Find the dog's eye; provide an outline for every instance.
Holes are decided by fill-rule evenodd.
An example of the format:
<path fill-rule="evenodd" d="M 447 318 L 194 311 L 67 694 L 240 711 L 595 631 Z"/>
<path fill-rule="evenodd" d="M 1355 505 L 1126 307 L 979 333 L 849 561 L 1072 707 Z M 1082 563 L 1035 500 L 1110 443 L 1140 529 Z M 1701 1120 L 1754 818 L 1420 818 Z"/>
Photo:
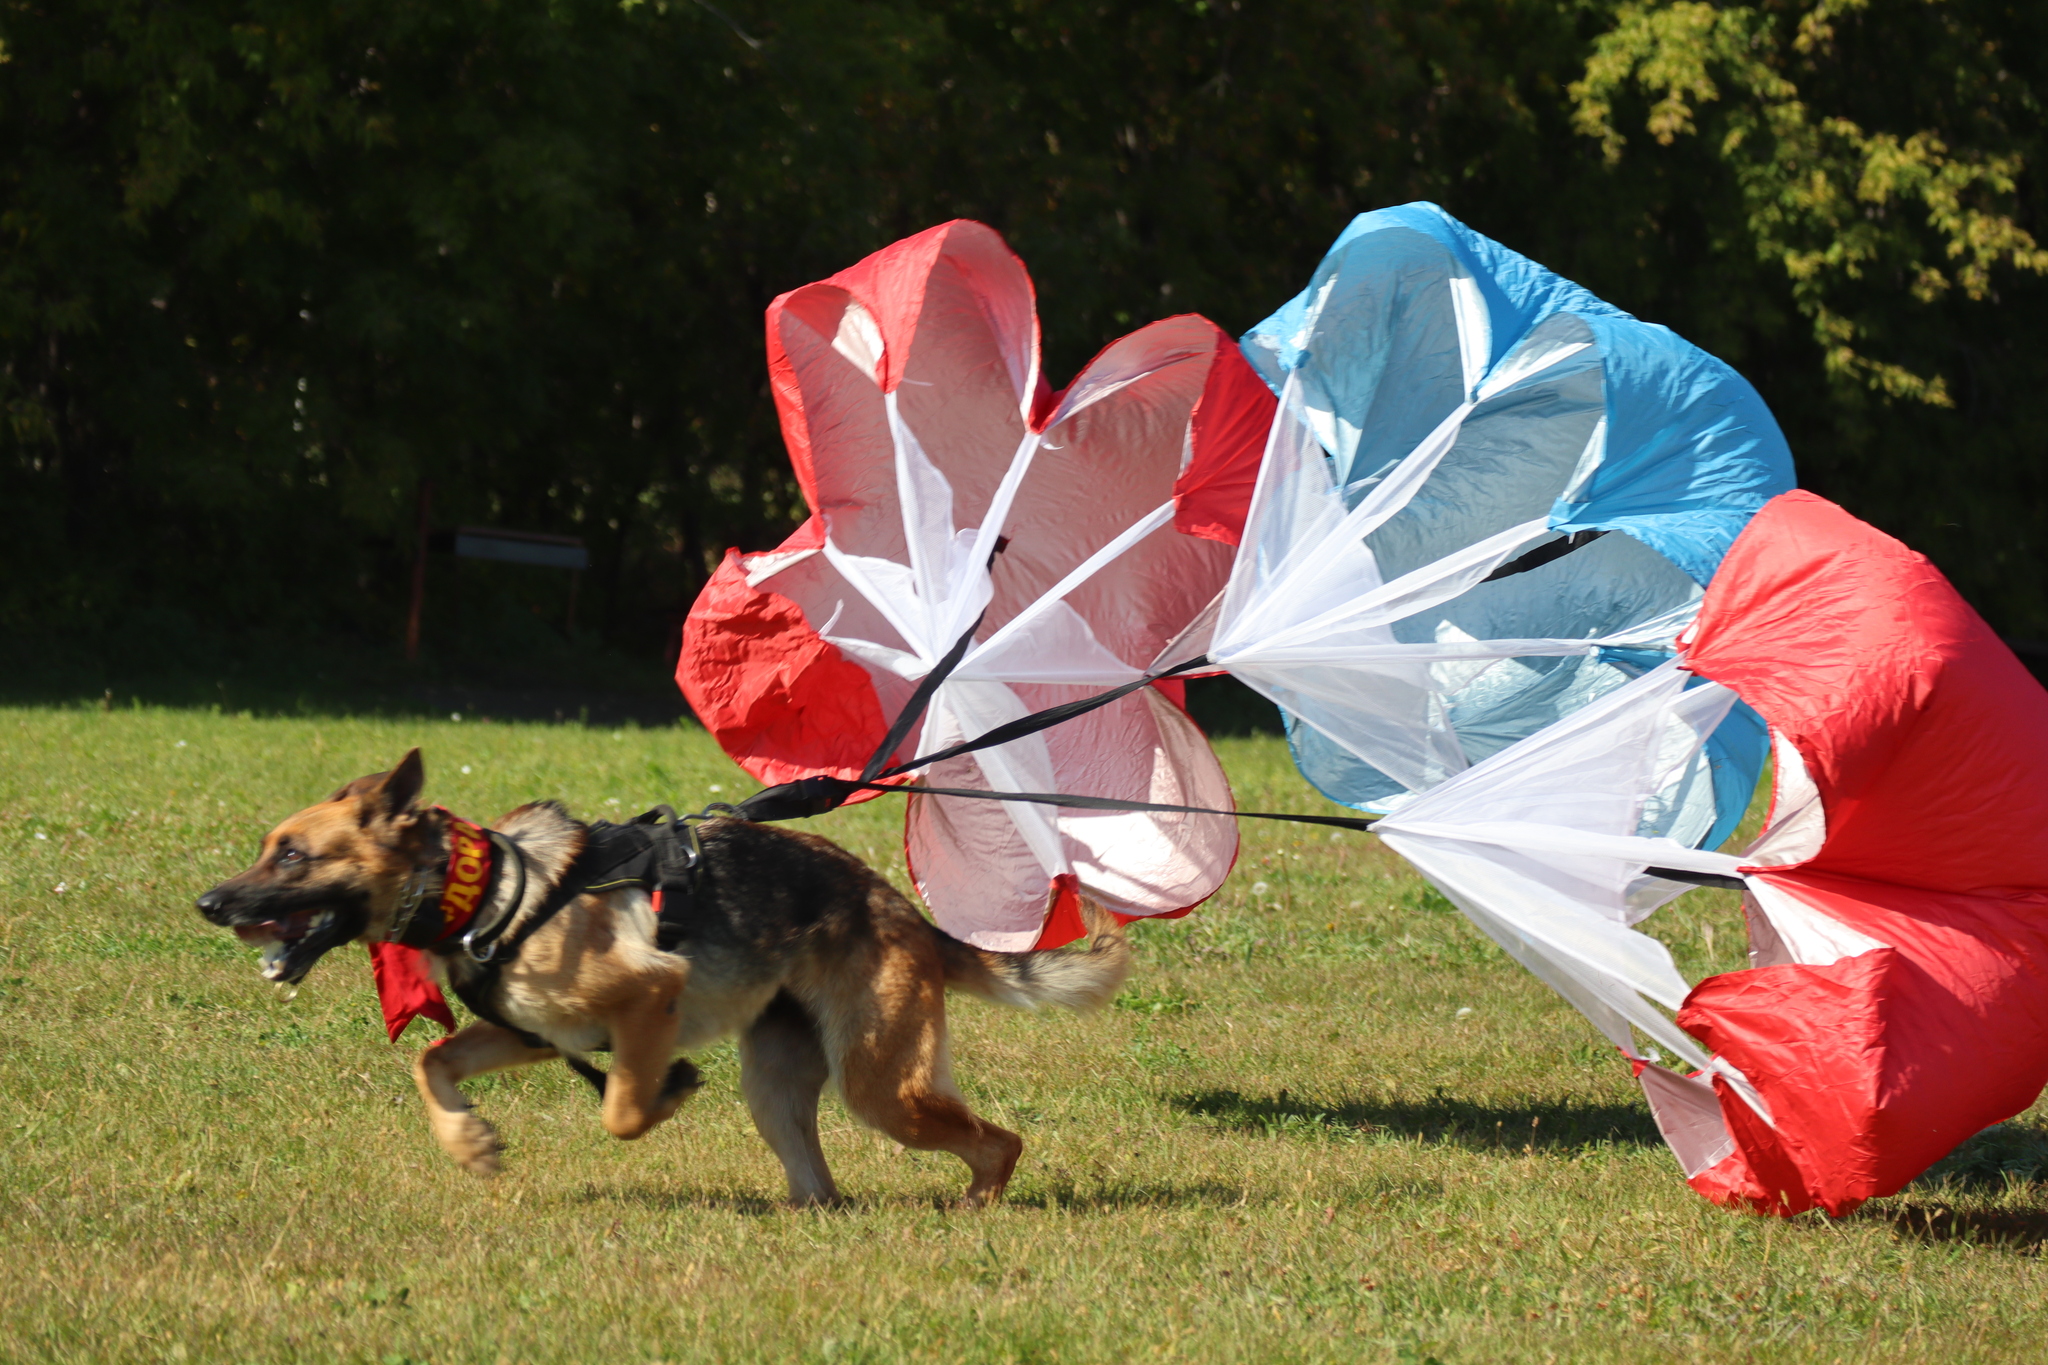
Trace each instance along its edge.
<path fill-rule="evenodd" d="M 301 850 L 294 848 L 286 848 L 280 852 L 278 859 L 279 863 L 295 863 L 305 860 L 307 855 Z"/>

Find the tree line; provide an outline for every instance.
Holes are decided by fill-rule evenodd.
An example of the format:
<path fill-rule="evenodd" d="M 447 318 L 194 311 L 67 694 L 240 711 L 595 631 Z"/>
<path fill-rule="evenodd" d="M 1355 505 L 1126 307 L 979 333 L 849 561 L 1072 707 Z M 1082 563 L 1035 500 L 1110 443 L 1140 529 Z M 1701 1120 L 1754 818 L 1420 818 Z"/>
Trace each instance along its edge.
<path fill-rule="evenodd" d="M 1055 385 L 1111 337 L 1168 312 L 1199 311 L 1240 332 L 1299 289 L 1328 242 L 1356 212 L 1421 198 L 1728 360 L 1757 384 L 1787 430 L 1805 483 L 1928 553 L 2009 636 L 2048 637 L 2039 555 L 2048 491 L 2040 109 L 2048 7 L 1988 0 L 1385 0 L 330 0 L 0 0 L 0 629 L 21 638 L 160 616 L 209 630 L 288 627 L 397 648 L 420 483 L 432 481 L 436 519 L 580 535 L 593 553 L 578 613 L 592 636 L 640 655 L 659 651 L 724 547 L 766 548 L 800 515 L 766 387 L 760 317 L 772 297 L 937 221 L 971 216 L 1004 231 L 1034 275 Z M 484 576 L 475 591 L 517 595 L 519 579 Z"/>

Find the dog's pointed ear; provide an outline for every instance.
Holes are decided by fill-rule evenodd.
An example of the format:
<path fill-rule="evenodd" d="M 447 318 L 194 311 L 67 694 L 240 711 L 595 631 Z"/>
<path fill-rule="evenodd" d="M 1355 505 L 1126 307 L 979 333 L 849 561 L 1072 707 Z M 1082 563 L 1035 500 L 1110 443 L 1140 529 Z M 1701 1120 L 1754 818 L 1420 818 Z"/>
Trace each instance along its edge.
<path fill-rule="evenodd" d="M 397 817 L 410 809 L 423 788 L 424 770 L 419 749 L 414 748 L 389 772 L 369 775 L 355 779 L 333 793 L 329 800 L 335 802 L 354 800 L 358 805 L 361 822 L 366 824 L 373 819 Z"/>
<path fill-rule="evenodd" d="M 384 775 L 381 785 L 369 794 L 369 803 L 380 814 L 389 819 L 410 811 L 424 786 L 424 767 L 420 750 L 416 747 L 409 751 L 391 771 Z"/>

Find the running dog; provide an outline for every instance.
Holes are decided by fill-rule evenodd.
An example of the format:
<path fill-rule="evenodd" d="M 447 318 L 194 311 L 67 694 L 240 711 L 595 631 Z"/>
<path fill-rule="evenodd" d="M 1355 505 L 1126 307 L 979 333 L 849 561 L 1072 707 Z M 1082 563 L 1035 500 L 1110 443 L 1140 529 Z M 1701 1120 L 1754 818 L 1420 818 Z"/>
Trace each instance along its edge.
<path fill-rule="evenodd" d="M 783 1164 L 793 1205 L 825 1204 L 840 1198 L 820 1147 L 816 1107 L 829 1081 L 856 1117 L 911 1148 L 952 1152 L 970 1167 L 969 1206 L 999 1200 L 1023 1149 L 1020 1137 L 975 1115 L 950 1078 L 944 992 L 951 986 L 1008 1006 L 1094 1008 L 1114 994 L 1130 970 L 1129 949 L 1113 916 L 1088 904 L 1089 948 L 1025 954 L 979 950 L 940 931 L 885 879 L 827 839 L 731 818 L 703 823 L 690 877 L 687 922 L 677 929 L 645 882 L 591 870 L 599 842 L 631 827 L 581 824 L 552 800 L 519 806 L 486 831 L 418 801 L 425 774 L 417 748 L 388 772 L 359 778 L 268 832 L 255 865 L 197 898 L 202 915 L 262 948 L 265 977 L 296 984 L 326 952 L 352 940 L 420 946 L 438 981 L 466 1000 L 481 1018 L 421 1052 L 414 1073 L 436 1140 L 462 1167 L 483 1176 L 500 1169 L 500 1141 L 457 1088 L 468 1077 L 563 1057 L 601 1089 L 603 1126 L 621 1140 L 639 1138 L 671 1115 L 697 1086 L 697 1070 L 675 1054 L 738 1034 L 743 1093 L 758 1131 Z M 590 1065 L 589 1054 L 610 1050 L 609 1075 Z"/>

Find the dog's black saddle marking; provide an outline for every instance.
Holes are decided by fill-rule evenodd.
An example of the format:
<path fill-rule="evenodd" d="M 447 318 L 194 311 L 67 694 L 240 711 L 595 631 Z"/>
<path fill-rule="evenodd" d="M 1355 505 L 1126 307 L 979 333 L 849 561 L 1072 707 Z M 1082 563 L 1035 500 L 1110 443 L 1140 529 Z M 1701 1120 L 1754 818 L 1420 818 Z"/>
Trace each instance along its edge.
<path fill-rule="evenodd" d="M 529 1047 L 542 1048 L 553 1045 L 505 1020 L 492 1001 L 499 975 L 529 937 L 580 895 L 637 886 L 660 894 L 655 943 L 664 952 L 678 951 L 697 935 L 698 922 L 696 886 L 703 858 L 694 828 L 669 806 L 658 806 L 627 823 L 595 822 L 585 827 L 585 847 L 547 898 L 513 930 L 518 914 L 517 897 L 487 921 L 482 920 L 464 937 L 460 950 L 472 959 L 471 971 L 452 981 L 456 995 L 475 1016 L 517 1034 Z M 564 1058 L 573 1070 L 604 1094 L 605 1072 L 576 1058 Z M 696 1069 L 681 1060 L 670 1070 L 669 1083 L 694 1088 Z"/>

